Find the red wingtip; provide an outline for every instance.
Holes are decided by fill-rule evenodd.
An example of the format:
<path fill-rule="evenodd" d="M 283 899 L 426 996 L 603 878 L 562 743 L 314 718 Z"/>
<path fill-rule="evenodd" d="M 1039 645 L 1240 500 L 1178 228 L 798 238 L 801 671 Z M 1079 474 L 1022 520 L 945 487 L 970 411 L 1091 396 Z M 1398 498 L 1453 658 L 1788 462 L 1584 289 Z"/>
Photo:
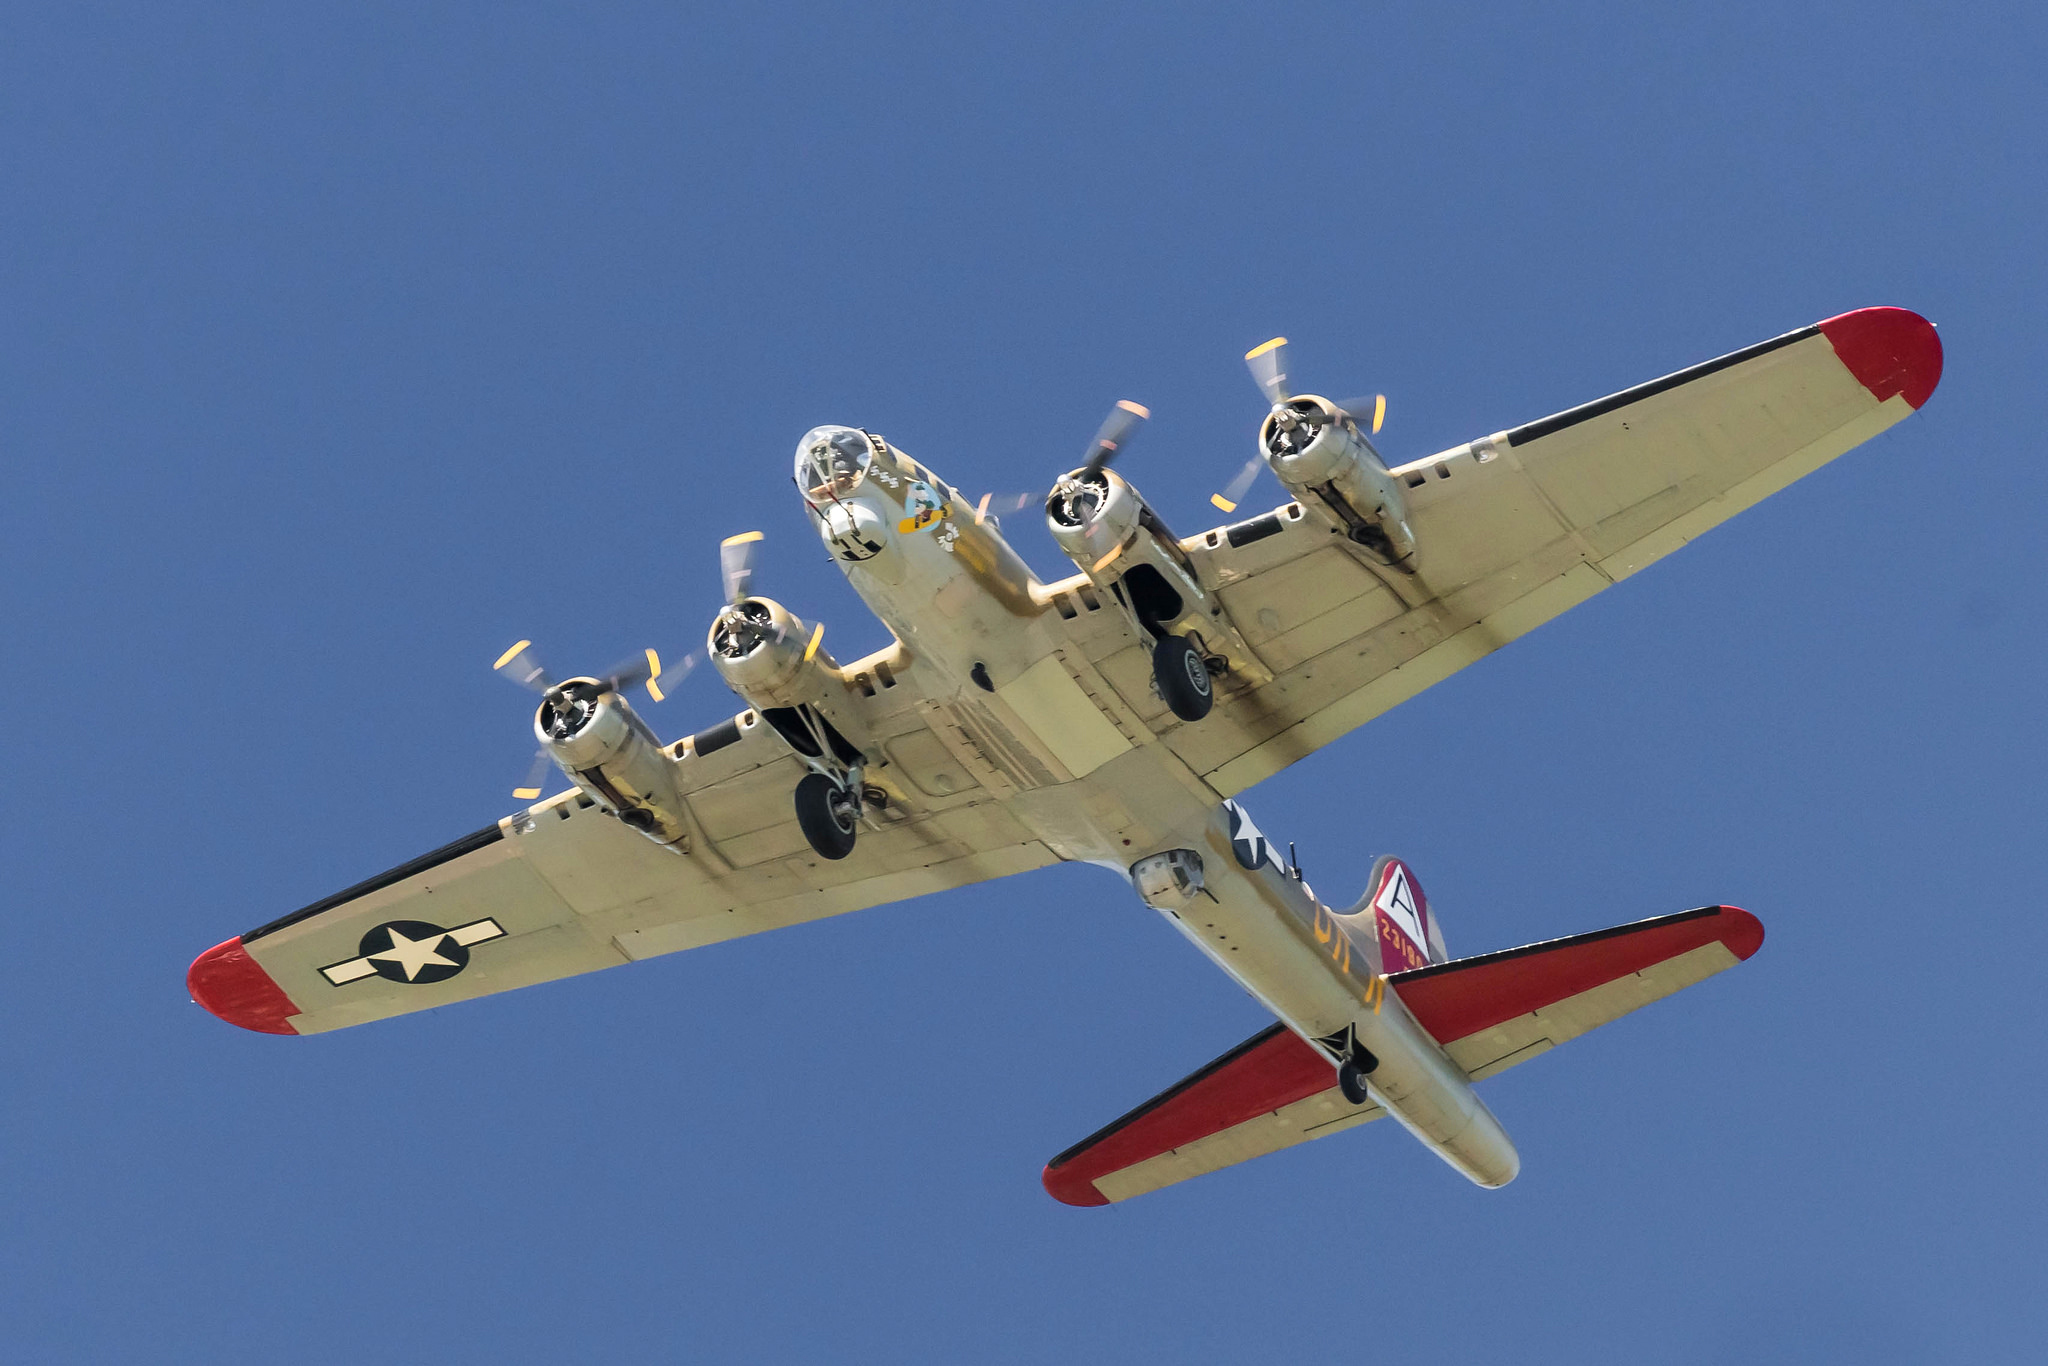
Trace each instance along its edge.
<path fill-rule="evenodd" d="M 1880 402 L 1901 394 L 1914 409 L 1922 407 L 1939 382 L 1943 368 L 1943 350 L 1936 328 L 1919 314 L 1896 307 L 1871 307 L 1850 312 L 1818 323 L 1844 365 Z"/>
<path fill-rule="evenodd" d="M 1092 1181 L 1069 1169 L 1058 1169 L 1047 1165 L 1042 1174 L 1042 1185 L 1053 1198 L 1067 1205 L 1079 1207 L 1107 1206 L 1111 1202 L 1097 1190 Z"/>
<path fill-rule="evenodd" d="M 1741 960 L 1747 960 L 1760 948 L 1765 936 L 1764 927 L 1754 915 L 1740 908 L 1724 906 L 1720 908 L 1722 919 L 1727 922 L 1721 941 Z"/>
<path fill-rule="evenodd" d="M 202 953 L 188 969 L 187 986 L 192 999 L 219 1018 L 248 1030 L 281 1035 L 297 1035 L 290 1018 L 302 1013 L 248 952 L 239 936 Z"/>

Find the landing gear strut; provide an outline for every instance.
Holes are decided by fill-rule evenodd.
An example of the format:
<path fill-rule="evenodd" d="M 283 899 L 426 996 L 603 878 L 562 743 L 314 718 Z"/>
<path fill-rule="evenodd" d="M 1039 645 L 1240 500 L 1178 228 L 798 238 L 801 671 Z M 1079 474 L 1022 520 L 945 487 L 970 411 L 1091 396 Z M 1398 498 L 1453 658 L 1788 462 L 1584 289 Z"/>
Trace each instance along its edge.
<path fill-rule="evenodd" d="M 1355 1039 L 1354 1035 L 1350 1043 L 1350 1056 L 1340 1064 L 1338 1071 L 1339 1088 L 1347 1101 L 1354 1105 L 1365 1105 L 1371 1100 L 1365 1079 L 1377 1069 L 1380 1060 Z"/>
<path fill-rule="evenodd" d="M 1207 715 L 1214 703 L 1210 672 L 1201 652 L 1185 637 L 1168 635 L 1159 639 L 1153 653 L 1153 675 L 1159 693 L 1176 716 L 1185 721 L 1197 721 Z"/>
<path fill-rule="evenodd" d="M 858 790 L 840 783 L 825 774 L 814 772 L 805 776 L 796 786 L 794 802 L 798 823 L 809 844 L 820 857 L 832 860 L 844 859 L 854 848 L 861 805 Z"/>

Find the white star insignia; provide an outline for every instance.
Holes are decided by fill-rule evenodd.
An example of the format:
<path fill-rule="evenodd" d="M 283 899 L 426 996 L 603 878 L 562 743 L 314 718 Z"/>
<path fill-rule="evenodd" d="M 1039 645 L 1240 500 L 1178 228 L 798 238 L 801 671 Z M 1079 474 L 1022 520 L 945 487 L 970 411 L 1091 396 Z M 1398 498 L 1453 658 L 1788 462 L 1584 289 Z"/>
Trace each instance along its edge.
<path fill-rule="evenodd" d="M 456 962 L 438 953 L 440 946 L 448 936 L 445 932 L 418 941 L 410 940 L 394 927 L 386 931 L 392 942 L 389 950 L 365 956 L 371 960 L 392 962 L 400 966 L 409 982 L 416 979 L 421 968 L 430 965 L 454 967 Z"/>
<path fill-rule="evenodd" d="M 419 983 L 421 970 L 439 966 L 460 971 L 465 964 L 441 952 L 451 944 L 463 949 L 508 935 L 506 930 L 493 919 L 488 917 L 443 931 L 421 922 L 421 927 L 435 932 L 415 940 L 391 924 L 376 927 L 365 936 L 366 943 L 380 931 L 389 938 L 389 947 L 319 969 L 334 987 L 384 974 L 377 964 L 395 966 L 406 983 Z"/>

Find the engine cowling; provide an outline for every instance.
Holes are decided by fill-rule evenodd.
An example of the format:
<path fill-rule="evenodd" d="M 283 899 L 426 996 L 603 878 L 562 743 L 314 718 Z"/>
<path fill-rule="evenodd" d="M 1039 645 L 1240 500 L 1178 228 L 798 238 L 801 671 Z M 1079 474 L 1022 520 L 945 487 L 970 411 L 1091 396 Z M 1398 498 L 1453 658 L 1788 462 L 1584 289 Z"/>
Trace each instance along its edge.
<path fill-rule="evenodd" d="M 1373 446 L 1348 415 L 1327 399 L 1305 394 L 1276 405 L 1259 430 L 1260 447 L 1270 467 L 1295 498 L 1390 566 L 1412 573 L 1416 548 L 1400 481 L 1391 474 Z"/>
<path fill-rule="evenodd" d="M 563 772 L 599 805 L 655 842 L 681 851 L 687 848 L 687 827 L 675 763 L 621 694 L 597 679 L 575 678 L 549 689 L 534 719 L 537 737 Z"/>
<path fill-rule="evenodd" d="M 1085 571 L 1095 575 L 1111 555 L 1127 547 L 1140 529 L 1146 504 L 1127 482 L 1107 468 L 1073 471 L 1056 484 L 1046 503 L 1048 527 L 1059 546 Z"/>
<path fill-rule="evenodd" d="M 811 647 L 814 629 L 774 600 L 748 596 L 722 610 L 713 622 L 707 641 L 709 656 L 730 687 L 757 709 L 796 707 L 822 699 L 835 673 L 828 656 Z"/>

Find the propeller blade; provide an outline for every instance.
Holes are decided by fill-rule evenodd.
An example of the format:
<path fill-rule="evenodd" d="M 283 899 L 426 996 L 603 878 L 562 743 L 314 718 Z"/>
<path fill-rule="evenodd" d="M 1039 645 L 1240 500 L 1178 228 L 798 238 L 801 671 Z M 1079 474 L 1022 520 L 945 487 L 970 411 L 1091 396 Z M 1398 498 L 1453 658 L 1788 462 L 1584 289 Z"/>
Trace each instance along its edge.
<path fill-rule="evenodd" d="M 542 795 L 542 786 L 547 770 L 553 763 L 547 748 L 542 747 L 537 752 L 523 785 L 514 789 L 512 795 L 517 799 L 529 801 L 536 800 Z"/>
<path fill-rule="evenodd" d="M 763 537 L 757 530 L 726 538 L 721 544 L 720 556 L 723 585 L 728 604 L 736 603 L 749 594 L 752 579 L 756 550 Z"/>
<path fill-rule="evenodd" d="M 1375 394 L 1347 400 L 1337 406 L 1360 425 L 1366 425 L 1369 414 L 1369 433 L 1376 435 L 1381 429 L 1385 417 L 1387 402 L 1385 394 Z"/>
<path fill-rule="evenodd" d="M 1130 400 L 1119 400 L 1099 429 L 1090 448 L 1084 467 L 1090 472 L 1098 471 L 1112 460 L 1140 424 L 1150 416 L 1149 409 Z"/>
<path fill-rule="evenodd" d="M 522 640 L 503 653 L 493 666 L 494 671 L 519 686 L 538 692 L 545 692 L 554 682 L 533 651 L 531 641 Z"/>
<path fill-rule="evenodd" d="M 667 694 L 682 682 L 696 666 L 699 657 L 694 653 L 687 655 L 664 668 L 655 652 L 650 648 L 646 653 L 648 657 L 649 674 L 646 680 L 646 688 L 651 698 L 658 703 L 664 701 Z"/>
<path fill-rule="evenodd" d="M 1265 464 L 1263 457 L 1255 456 L 1234 477 L 1224 493 L 1212 495 L 1211 503 L 1226 513 L 1233 513 Z"/>
<path fill-rule="evenodd" d="M 615 692 L 622 692 L 646 682 L 657 675 L 660 665 L 659 656 L 651 649 L 646 649 L 615 664 L 601 676 L 608 689 Z"/>
<path fill-rule="evenodd" d="M 1253 377 L 1271 404 L 1278 405 L 1292 397 L 1286 369 L 1287 338 L 1275 337 L 1246 353 L 1245 359 Z"/>
<path fill-rule="evenodd" d="M 1045 495 L 1037 493 L 985 493 L 976 506 L 975 525 L 981 525 L 990 517 L 1020 511 L 1036 502 L 1042 504 Z"/>

